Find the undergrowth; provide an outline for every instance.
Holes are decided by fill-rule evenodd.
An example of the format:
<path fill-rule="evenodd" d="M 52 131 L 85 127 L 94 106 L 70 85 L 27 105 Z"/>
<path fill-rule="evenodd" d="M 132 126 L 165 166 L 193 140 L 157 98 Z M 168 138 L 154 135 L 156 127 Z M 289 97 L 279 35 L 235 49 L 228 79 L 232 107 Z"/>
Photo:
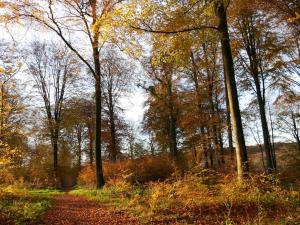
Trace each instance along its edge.
<path fill-rule="evenodd" d="M 10 187 L 0 188 L 0 224 L 12 224 L 21 225 L 25 224 L 30 221 L 34 221 L 36 219 L 48 209 L 51 205 L 51 200 L 52 196 L 59 194 L 59 191 L 47 189 L 41 190 L 28 190 L 24 188 L 20 188 L 9 186 Z"/>
<path fill-rule="evenodd" d="M 114 210 L 125 212 L 131 216 L 139 218 L 141 222 L 153 224 L 222 224 L 226 225 L 239 224 L 263 224 L 267 225 L 286 224 L 299 224 L 300 218 L 300 196 L 298 191 L 291 189 L 286 189 L 282 187 L 279 180 L 276 176 L 263 174 L 251 176 L 248 180 L 242 183 L 236 181 L 234 177 L 229 175 L 225 176 L 209 170 L 194 169 L 183 177 L 174 176 L 162 182 L 152 182 L 142 185 L 131 185 L 124 179 L 110 180 L 103 189 L 97 190 L 93 190 L 81 188 L 71 191 L 72 194 L 87 196 L 89 198 L 109 205 Z"/>

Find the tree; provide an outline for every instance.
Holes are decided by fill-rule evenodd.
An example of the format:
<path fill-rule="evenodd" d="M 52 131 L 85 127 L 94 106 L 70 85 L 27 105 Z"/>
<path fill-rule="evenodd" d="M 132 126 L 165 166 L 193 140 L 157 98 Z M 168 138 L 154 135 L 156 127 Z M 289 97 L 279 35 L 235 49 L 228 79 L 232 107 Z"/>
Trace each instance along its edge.
<path fill-rule="evenodd" d="M 150 64 L 149 73 L 150 78 L 152 79 L 153 85 L 147 88 L 150 93 L 150 97 L 148 101 L 149 108 L 145 115 L 146 121 L 145 119 L 144 127 L 150 131 L 152 130 L 156 132 L 156 138 L 160 140 L 161 145 L 163 149 L 168 146 L 170 154 L 176 159 L 178 156 L 178 127 L 177 123 L 178 115 L 176 86 L 175 84 L 176 80 L 175 69 L 171 63 L 158 62 L 160 63 L 157 66 L 155 62 L 155 55 L 151 60 Z M 159 134 L 161 131 L 163 135 Z"/>
<path fill-rule="evenodd" d="M 104 53 L 103 59 L 101 60 L 102 76 L 102 86 L 101 84 L 103 99 L 103 105 L 104 117 L 106 117 L 108 121 L 109 131 L 109 143 L 108 147 L 109 151 L 109 157 L 111 161 L 116 162 L 117 158 L 120 153 L 121 136 L 123 132 L 125 127 L 123 123 L 121 118 L 122 110 L 120 106 L 120 98 L 125 95 L 128 87 L 131 80 L 132 74 L 132 64 L 130 69 L 130 63 L 126 62 L 125 59 L 120 56 L 122 54 L 117 55 L 118 53 L 111 50 Z"/>
<path fill-rule="evenodd" d="M 101 188 L 104 184 L 104 179 L 103 175 L 101 149 L 101 111 L 102 113 L 101 78 L 100 51 L 103 46 L 108 42 L 116 44 L 117 40 L 120 39 L 127 43 L 128 36 L 122 34 L 122 32 L 115 32 L 115 27 L 119 27 L 124 24 L 120 18 L 127 17 L 123 15 L 122 6 L 123 0 L 98 0 L 83 1 L 73 0 L 69 1 L 53 0 L 45 0 L 41 1 L 33 0 L 29 1 L 25 0 L 20 2 L 17 6 L 13 7 L 13 11 L 17 11 L 18 17 L 37 22 L 41 25 L 54 32 L 66 45 L 87 67 L 95 80 L 95 105 L 96 109 L 95 126 L 95 139 L 96 173 L 97 188 Z M 74 38 L 84 37 L 82 40 L 82 45 L 77 45 L 73 42 Z M 129 43 L 135 43 L 131 39 Z M 122 47 L 122 43 L 117 46 Z M 84 48 L 89 45 L 89 49 Z M 72 35 L 75 33 L 79 35 Z"/>
<path fill-rule="evenodd" d="M 285 134 L 290 134 L 294 139 L 297 144 L 297 148 L 300 152 L 300 130 L 299 123 L 300 115 L 299 110 L 300 98 L 299 94 L 296 93 L 292 91 L 290 91 L 281 95 L 275 100 L 274 104 L 276 108 L 277 120 L 277 124 L 278 130 L 284 133 Z"/>
<path fill-rule="evenodd" d="M 237 89 L 235 78 L 234 66 L 231 49 L 228 28 L 226 10 L 223 0 L 218 0 L 220 1 L 216 1 L 215 6 L 216 13 L 218 20 L 218 29 L 220 33 L 221 45 L 223 58 L 225 79 L 227 89 L 229 105 L 231 115 L 232 125 L 234 133 L 235 139 L 236 154 L 237 164 L 238 176 L 241 180 L 243 176 L 247 176 L 249 170 L 247 153 L 244 136 L 242 124 L 238 98 Z"/>
<path fill-rule="evenodd" d="M 63 118 L 61 127 L 64 128 L 64 134 L 61 136 L 65 136 L 70 140 L 67 142 L 71 145 L 70 148 L 75 150 L 76 161 L 76 165 L 79 171 L 80 170 L 82 163 L 83 150 L 85 138 L 87 131 L 87 126 L 89 118 L 86 113 L 88 110 L 88 101 L 84 98 L 73 97 L 69 99 L 65 104 L 63 112 Z"/>
<path fill-rule="evenodd" d="M 267 171 L 270 172 L 276 170 L 276 159 L 274 149 L 272 148 L 266 112 L 266 91 L 270 88 L 274 89 L 285 85 L 289 82 L 283 78 L 286 76 L 280 76 L 283 72 L 285 62 L 282 59 L 283 45 L 279 39 L 278 34 L 274 31 L 272 31 L 272 25 L 274 21 L 273 17 L 269 15 L 267 16 L 259 12 L 252 5 L 252 9 L 248 4 L 244 4 L 242 8 L 238 11 L 236 19 L 235 27 L 237 35 L 236 40 L 240 47 L 238 56 L 242 69 L 241 75 L 243 78 L 243 86 L 252 90 L 255 94 L 258 105 L 260 115 L 261 125 L 263 133 L 264 146 L 267 164 Z"/>
<path fill-rule="evenodd" d="M 248 160 L 243 130 L 236 83 L 233 59 L 231 49 L 227 20 L 227 6 L 223 0 L 209 1 L 189 1 L 184 3 L 180 2 L 175 3 L 166 1 L 153 3 L 145 0 L 140 3 L 144 8 L 148 8 L 147 13 L 143 13 L 142 18 L 140 14 L 135 17 L 136 22 L 132 26 L 133 28 L 153 33 L 168 34 L 177 34 L 185 32 L 190 32 L 207 30 L 217 31 L 220 39 L 223 59 L 225 79 L 227 88 L 229 105 L 236 146 L 236 153 L 238 176 L 241 179 L 248 174 L 249 169 L 248 164 Z M 205 23 L 207 20 L 206 14 L 211 14 L 211 19 L 214 15 L 215 20 L 211 20 L 212 22 L 216 21 L 216 24 L 209 24 Z M 154 15 L 160 18 L 159 22 L 153 19 Z M 213 13 L 210 11 L 214 8 Z M 197 14 L 197 18 L 193 17 Z"/>
<path fill-rule="evenodd" d="M 77 60 L 75 60 L 73 56 L 65 47 L 54 44 L 50 45 L 45 43 L 33 42 L 30 48 L 27 52 L 26 60 L 28 71 L 34 79 L 36 87 L 44 103 L 44 108 L 48 124 L 49 134 L 53 151 L 53 167 L 56 179 L 58 175 L 58 146 L 62 117 L 63 106 L 65 98 L 65 93 L 73 78 L 79 73 Z"/>
<path fill-rule="evenodd" d="M 283 21 L 293 28 L 297 32 L 299 32 L 300 22 L 300 16 L 299 12 L 300 8 L 300 5 L 298 0 L 258 0 L 258 2 L 262 4 L 262 8 L 267 10 L 269 12 L 274 13 L 279 20 Z"/>
<path fill-rule="evenodd" d="M 26 141 L 23 134 L 24 130 L 24 120 L 22 120 L 22 114 L 25 109 L 25 107 L 21 99 L 20 91 L 15 78 L 14 77 L 19 70 L 20 66 L 19 59 L 15 52 L 13 47 L 8 43 L 4 41 L 1 41 L 0 48 L 1 53 L 0 56 L 0 172 L 0 183 L 7 182 L 5 183 L 12 182 L 15 178 L 13 173 L 12 175 L 11 169 L 22 166 L 24 152 L 22 151 Z"/>

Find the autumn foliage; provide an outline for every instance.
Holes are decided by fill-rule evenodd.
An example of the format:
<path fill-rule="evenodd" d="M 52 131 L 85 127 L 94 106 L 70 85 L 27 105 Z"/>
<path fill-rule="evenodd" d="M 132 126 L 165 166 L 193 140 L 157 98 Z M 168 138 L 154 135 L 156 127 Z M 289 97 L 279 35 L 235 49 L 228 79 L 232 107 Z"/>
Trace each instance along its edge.
<path fill-rule="evenodd" d="M 115 163 L 108 162 L 104 162 L 104 175 L 106 179 L 111 181 L 119 179 L 123 179 L 132 184 L 145 183 L 152 181 L 162 181 L 170 177 L 175 170 L 175 166 L 173 161 L 171 157 L 167 156 L 157 157 L 146 156 L 141 158 L 132 160 L 130 159 Z M 79 174 L 78 179 L 78 184 L 84 186 L 91 187 L 95 187 L 95 170 L 94 166 L 87 165 L 82 168 Z"/>

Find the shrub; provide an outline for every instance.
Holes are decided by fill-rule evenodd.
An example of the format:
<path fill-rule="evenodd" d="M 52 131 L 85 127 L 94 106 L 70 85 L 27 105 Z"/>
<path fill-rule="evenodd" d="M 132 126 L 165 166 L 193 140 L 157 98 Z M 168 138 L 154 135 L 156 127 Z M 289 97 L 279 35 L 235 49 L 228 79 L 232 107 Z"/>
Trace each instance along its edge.
<path fill-rule="evenodd" d="M 144 156 L 146 157 L 131 160 L 131 159 L 118 162 L 114 163 L 110 162 L 103 162 L 105 180 L 106 179 L 109 183 L 111 179 L 112 180 L 117 180 L 122 179 L 129 183 L 134 184 L 140 183 L 143 184 L 152 181 L 162 181 L 170 177 L 175 171 L 175 167 L 173 161 L 170 157 L 166 156 L 155 156 L 157 157 L 149 156 Z M 94 187 L 96 182 L 95 177 L 95 167 L 90 165 L 85 165 L 82 169 L 79 174 L 78 179 L 78 185 L 86 187 Z"/>
<path fill-rule="evenodd" d="M 88 187 L 90 188 L 95 187 L 96 181 L 95 171 L 95 167 L 92 165 L 85 165 L 81 170 L 78 176 L 77 181 L 78 185 Z"/>

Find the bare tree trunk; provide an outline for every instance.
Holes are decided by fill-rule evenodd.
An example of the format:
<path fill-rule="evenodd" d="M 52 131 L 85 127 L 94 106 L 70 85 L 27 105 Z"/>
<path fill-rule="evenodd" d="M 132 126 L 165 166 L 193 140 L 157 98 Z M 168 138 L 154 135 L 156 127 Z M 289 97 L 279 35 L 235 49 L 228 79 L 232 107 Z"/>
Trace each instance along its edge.
<path fill-rule="evenodd" d="M 221 157 L 221 163 L 224 164 L 225 162 L 224 153 L 224 149 L 223 140 L 222 133 L 221 129 L 218 129 L 219 144 L 220 151 Z"/>
<path fill-rule="evenodd" d="M 169 145 L 172 156 L 176 158 L 178 156 L 177 141 L 177 131 L 176 118 L 174 114 L 174 106 L 172 88 L 172 81 L 170 77 L 168 77 L 167 84 L 168 105 L 169 109 Z M 167 74 L 168 76 L 170 75 L 168 74 Z"/>
<path fill-rule="evenodd" d="M 272 144 L 271 146 L 269 131 L 268 126 L 265 109 L 265 101 L 262 95 L 261 90 L 260 84 L 258 78 L 258 71 L 253 74 L 254 82 L 256 87 L 256 91 L 259 108 L 261 123 L 263 134 L 264 142 L 264 146 L 266 158 L 267 170 L 269 172 L 273 172 L 275 169 L 276 171 L 275 162 L 272 155 Z"/>
<path fill-rule="evenodd" d="M 117 158 L 118 151 L 117 150 L 116 136 L 115 119 L 113 105 L 113 99 L 111 90 L 110 89 L 108 95 L 109 99 L 109 104 L 108 108 L 109 112 L 110 132 L 110 139 L 111 144 L 110 148 L 111 148 L 110 154 L 110 158 L 112 162 L 116 162 Z"/>
<path fill-rule="evenodd" d="M 53 141 L 52 140 L 53 154 L 53 167 L 54 171 L 55 179 L 58 179 L 58 130 L 55 129 L 53 133 L 52 139 Z"/>
<path fill-rule="evenodd" d="M 101 100 L 100 75 L 96 77 L 95 87 L 96 91 L 95 93 L 96 97 L 96 123 L 95 130 L 96 136 L 95 147 L 95 151 L 96 161 L 95 159 L 96 165 L 96 186 L 97 188 L 101 188 L 105 185 L 104 180 L 102 165 L 102 161 L 101 142 Z M 100 64 L 99 66 L 99 71 L 100 69 Z"/>
<path fill-rule="evenodd" d="M 92 129 L 92 125 L 88 125 L 88 129 L 89 143 L 89 161 L 90 165 L 92 165 L 94 160 L 94 151 L 93 147 L 94 143 L 94 135 Z"/>
<path fill-rule="evenodd" d="M 99 42 L 99 31 L 96 23 L 98 18 L 97 15 L 97 1 L 95 0 L 91 0 L 90 2 L 92 10 L 92 16 L 93 20 L 92 25 L 95 26 L 94 29 L 95 30 L 93 36 L 93 56 L 95 71 L 95 93 L 96 115 L 96 120 L 95 131 L 96 135 L 95 148 L 95 154 L 96 158 L 95 162 L 96 166 L 96 188 L 101 188 L 103 187 L 105 183 L 103 173 L 102 163 L 101 140 L 101 113 L 102 109 L 101 94 L 101 70 L 100 63 Z"/>
<path fill-rule="evenodd" d="M 1 112 L 0 117 L 0 140 L 3 140 L 3 136 L 5 135 L 3 135 L 4 131 L 3 133 L 4 123 L 4 91 L 5 93 L 4 83 L 2 83 L 1 86 L 1 109 L 0 114 Z"/>
<path fill-rule="evenodd" d="M 77 165 L 79 170 L 80 170 L 82 158 L 82 127 L 79 125 L 77 128 L 77 150 L 78 158 Z"/>
<path fill-rule="evenodd" d="M 204 155 L 204 168 L 208 168 L 209 167 L 208 160 L 208 149 L 206 141 L 203 141 L 202 143 Z M 206 136 L 205 129 L 202 125 L 200 128 L 201 132 L 201 136 L 204 137 Z"/>
<path fill-rule="evenodd" d="M 225 71 L 225 78 L 227 86 L 228 95 L 231 117 L 235 140 L 236 148 L 237 167 L 238 177 L 241 180 L 248 175 L 249 170 L 248 161 L 247 151 L 245 143 L 243 128 L 242 123 L 236 84 L 235 77 L 234 66 L 231 49 L 229 35 L 228 30 L 226 10 L 225 9 L 223 0 L 218 0 L 215 5 L 216 13 L 218 20 L 218 27 L 220 34 L 222 50 L 223 60 Z"/>
<path fill-rule="evenodd" d="M 226 109 L 226 120 L 227 126 L 228 142 L 228 146 L 231 156 L 231 160 L 234 160 L 234 154 L 233 143 L 232 128 L 230 114 L 229 101 L 228 96 L 227 85 L 225 80 L 225 87 Z M 225 70 L 224 68 L 224 72 L 225 74 Z"/>
<path fill-rule="evenodd" d="M 293 112 L 292 111 L 291 116 L 293 123 L 294 136 L 296 140 L 298 150 L 300 151 L 300 140 L 298 128 L 296 122 L 295 116 Z"/>
<path fill-rule="evenodd" d="M 200 90 L 198 80 L 196 63 L 195 61 L 193 51 L 191 54 L 192 67 L 193 71 L 193 76 L 192 78 L 194 82 L 196 95 L 197 101 L 197 105 L 199 114 L 201 115 L 202 113 L 202 111 L 200 99 Z M 208 168 L 208 149 L 206 141 L 207 140 L 203 141 L 203 138 L 202 139 L 200 142 L 202 144 L 204 155 L 204 167 L 207 168 Z M 204 137 L 206 136 L 205 129 L 202 125 L 200 128 L 201 134 L 202 137 Z"/>

